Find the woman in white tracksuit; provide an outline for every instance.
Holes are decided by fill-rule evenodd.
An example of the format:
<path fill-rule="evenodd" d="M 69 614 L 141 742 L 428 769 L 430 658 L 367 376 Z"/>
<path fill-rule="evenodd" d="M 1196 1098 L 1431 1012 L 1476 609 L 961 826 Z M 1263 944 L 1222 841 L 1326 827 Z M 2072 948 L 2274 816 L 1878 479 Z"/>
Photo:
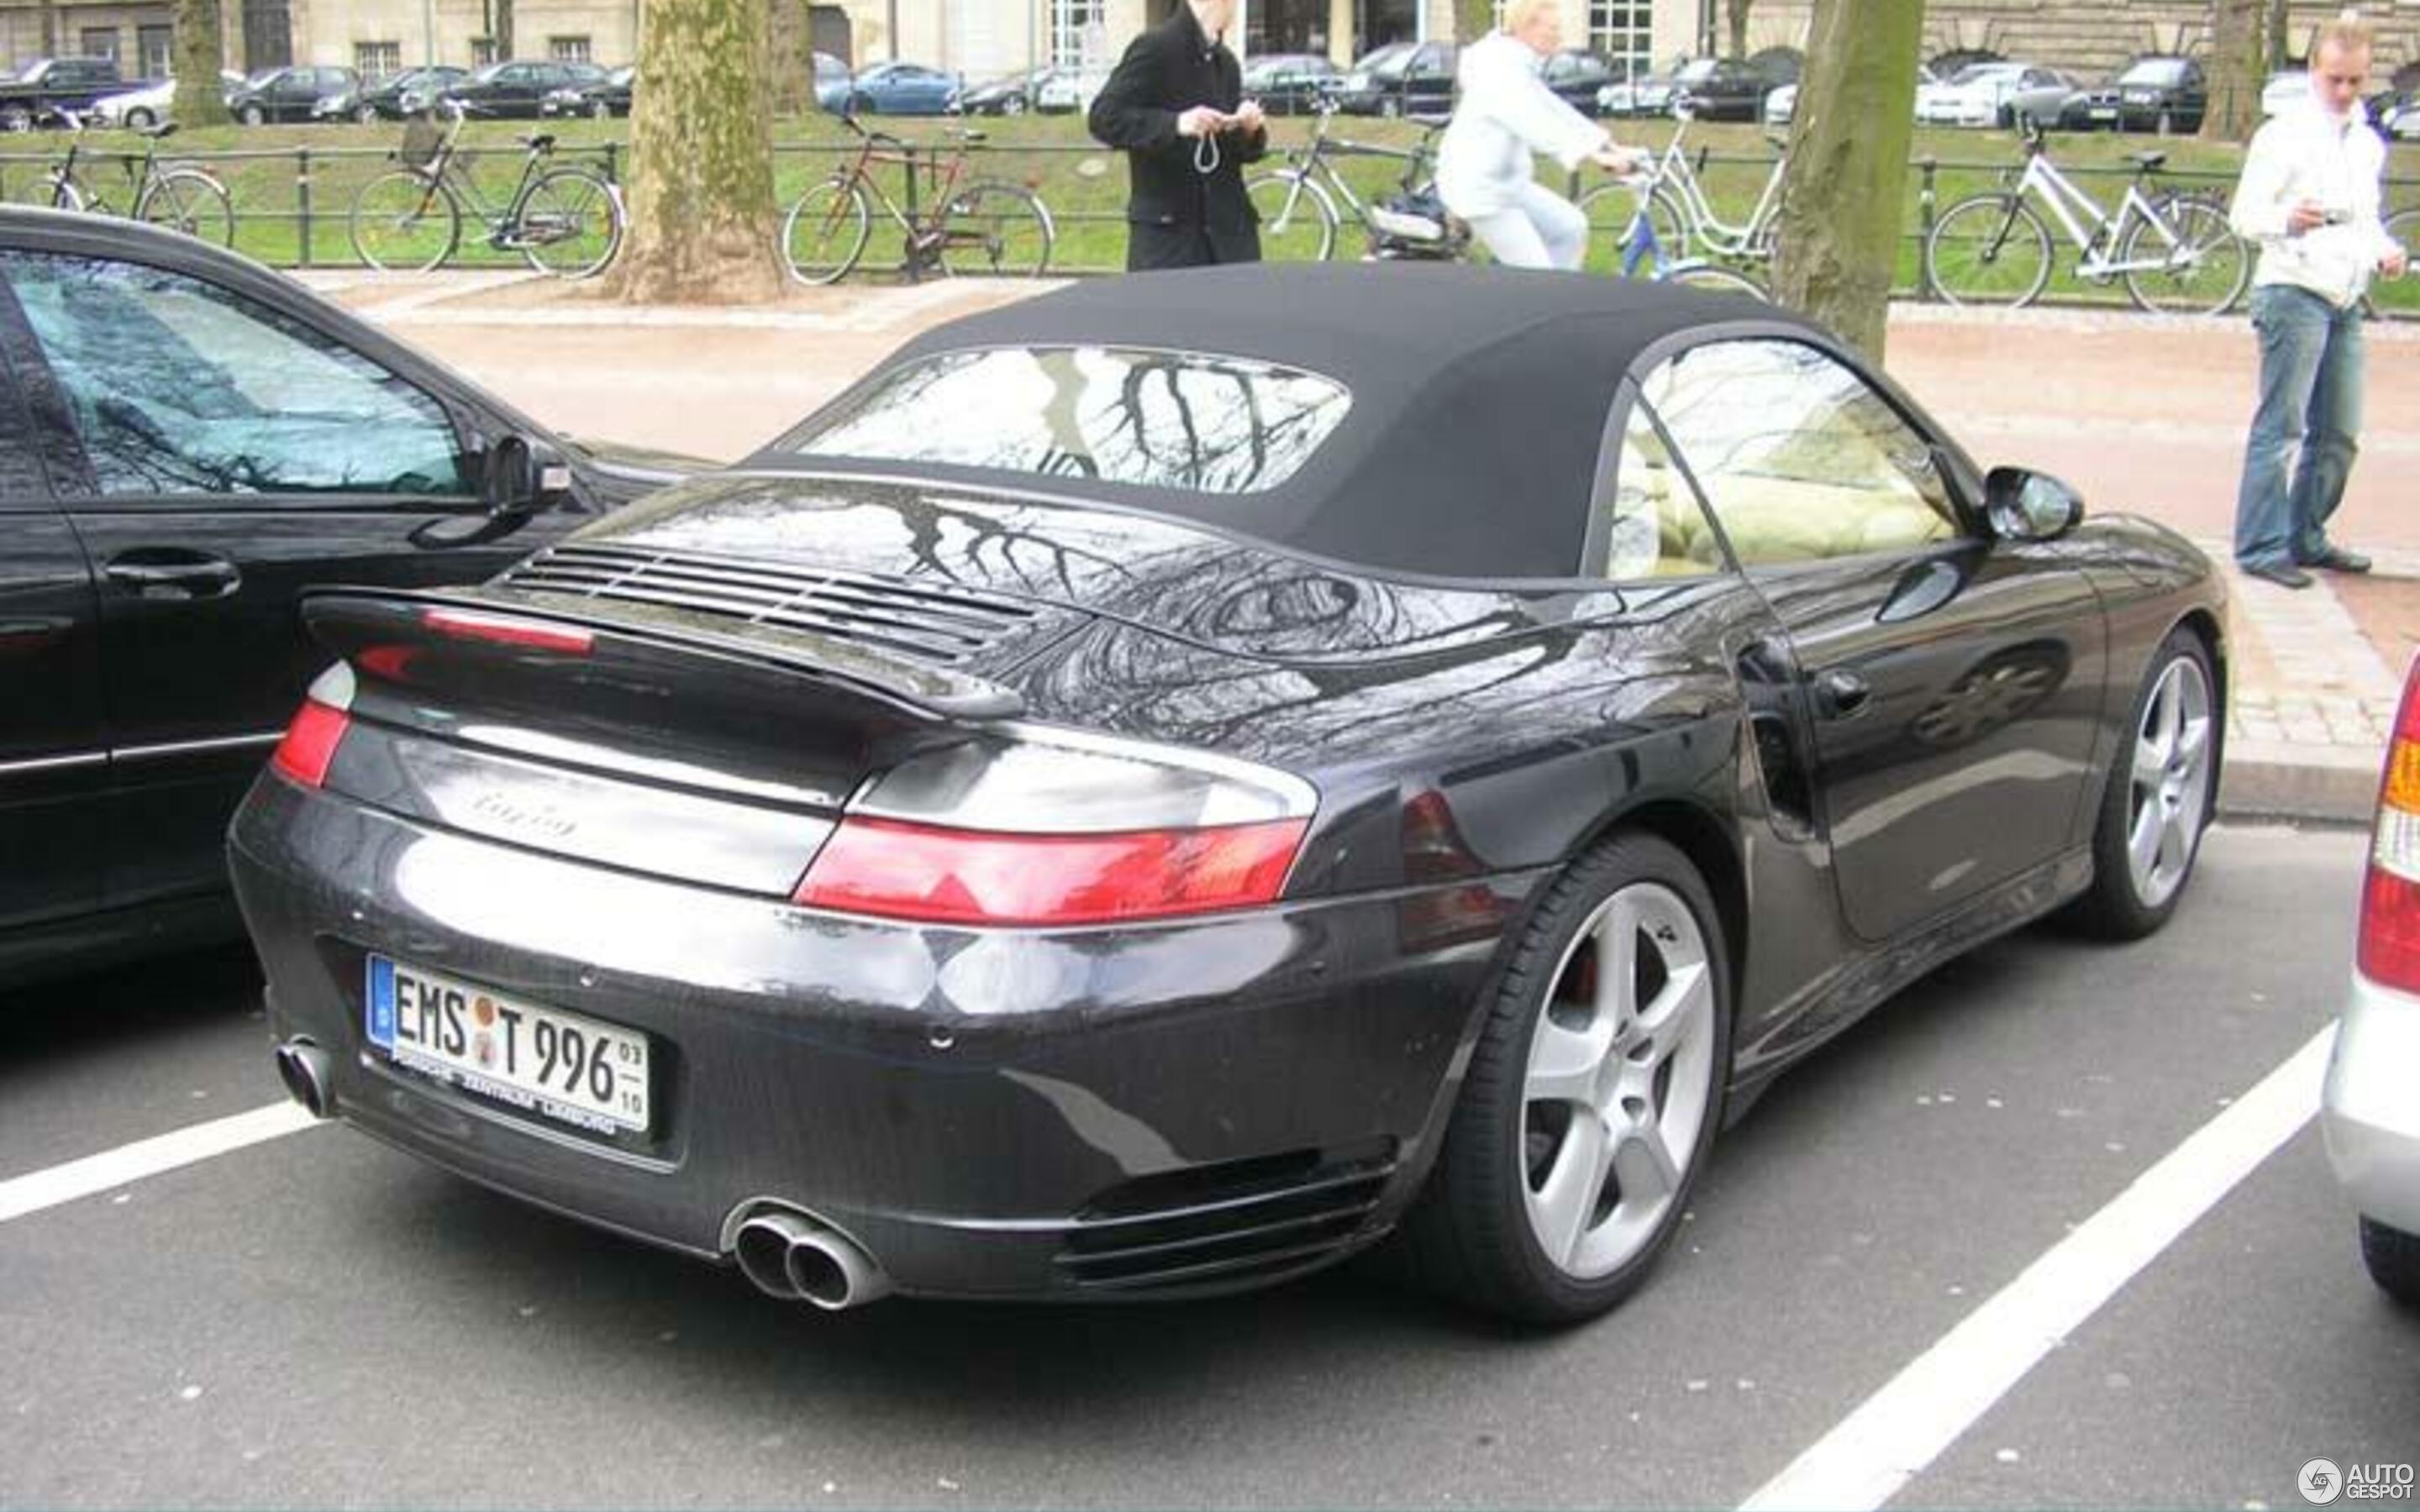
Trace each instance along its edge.
<path fill-rule="evenodd" d="M 1550 154 L 1569 171 L 1587 160 L 1616 173 L 1637 171 L 1647 156 L 1616 147 L 1603 130 L 1551 92 L 1539 76 L 1544 63 L 1562 43 L 1559 0 L 1512 0 L 1505 9 L 1503 28 L 1463 50 L 1457 71 L 1459 99 L 1439 150 L 1436 190 L 1447 208 L 1468 223 L 1500 263 L 1513 267 L 1576 270 L 1586 251 L 1587 219 L 1571 202 L 1534 181 L 1532 153 Z"/>

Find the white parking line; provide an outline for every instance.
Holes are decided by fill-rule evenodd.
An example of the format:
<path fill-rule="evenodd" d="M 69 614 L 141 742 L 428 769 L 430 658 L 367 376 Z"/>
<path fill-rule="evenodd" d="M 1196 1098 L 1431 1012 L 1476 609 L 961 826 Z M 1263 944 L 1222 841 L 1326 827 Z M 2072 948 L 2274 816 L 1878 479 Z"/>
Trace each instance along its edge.
<path fill-rule="evenodd" d="M 2332 1024 L 1950 1331 L 1742 1505 L 1745 1512 L 1821 1508 L 1862 1512 L 1880 1507 L 1952 1443 L 2037 1364 L 2299 1130 L 2315 1113 L 2334 1027 Z"/>
<path fill-rule="evenodd" d="M 0 1223 L 118 1187 L 136 1180 L 315 1126 L 317 1121 L 297 1103 L 283 1102 L 127 1145 L 0 1182 Z"/>

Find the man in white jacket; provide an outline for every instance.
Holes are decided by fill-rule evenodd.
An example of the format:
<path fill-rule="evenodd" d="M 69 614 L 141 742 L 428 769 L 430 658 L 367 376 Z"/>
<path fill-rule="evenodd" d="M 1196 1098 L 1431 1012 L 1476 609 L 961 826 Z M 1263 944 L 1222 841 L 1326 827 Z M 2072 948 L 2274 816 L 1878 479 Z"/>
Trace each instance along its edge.
<path fill-rule="evenodd" d="M 1462 51 L 1457 70 L 1459 99 L 1439 150 L 1436 189 L 1447 208 L 1468 222 L 1500 264 L 1527 268 L 1576 270 L 1584 257 L 1588 226 L 1585 216 L 1568 200 L 1535 182 L 1532 153 L 1546 153 L 1569 171 L 1587 160 L 1616 173 L 1640 171 L 1652 161 L 1648 154 L 1617 147 L 1604 131 L 1547 89 L 1540 75 L 1543 65 L 1561 45 L 1561 21 L 1557 0 L 1512 0 L 1505 8 L 1503 27 Z"/>
<path fill-rule="evenodd" d="M 2363 397 L 2363 294 L 2373 272 L 2395 276 L 2404 271 L 2405 252 L 2385 236 L 2380 222 L 2380 179 L 2385 150 L 2359 107 L 2368 77 L 2371 45 L 2366 26 L 2349 18 L 2322 25 L 2311 54 L 2311 100 L 2281 113 L 2255 134 L 2229 214 L 2235 231 L 2261 246 L 2250 303 L 2261 356 L 2258 395 L 2246 449 L 2235 522 L 2234 555 L 2244 573 L 2290 589 L 2310 586 L 2309 566 L 2359 574 L 2370 567 L 2367 558 L 2328 541 L 2324 526 L 2340 502 L 2357 449 Z"/>

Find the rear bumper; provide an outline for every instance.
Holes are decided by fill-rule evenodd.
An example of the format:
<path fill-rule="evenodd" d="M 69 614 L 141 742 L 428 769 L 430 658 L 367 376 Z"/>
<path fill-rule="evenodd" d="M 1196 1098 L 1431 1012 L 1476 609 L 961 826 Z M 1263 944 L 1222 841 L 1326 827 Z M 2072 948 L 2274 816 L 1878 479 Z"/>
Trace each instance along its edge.
<path fill-rule="evenodd" d="M 2420 1075 L 2420 998 L 2382 987 L 2355 973 L 2334 1046 L 2323 1090 L 2320 1120 L 2327 1151 L 2340 1180 L 2362 1213 L 2406 1232 L 2420 1233 L 2420 1100 L 2412 1091 L 2415 1075 Z"/>
<path fill-rule="evenodd" d="M 334 1114 L 394 1146 L 532 1202 L 702 1257 L 721 1255 L 733 1213 L 760 1200 L 804 1208 L 861 1243 L 903 1292 L 975 1298 L 1193 1295 L 1264 1283 L 1326 1262 L 1383 1234 L 1412 1194 L 1443 1126 L 1497 941 L 1535 879 L 1295 905 L 1154 928 L 1059 933 L 937 931 L 807 912 L 770 901 L 626 874 L 426 827 L 268 779 L 256 789 L 230 831 L 230 870 L 270 981 L 273 1033 L 309 1038 L 330 1052 Z M 363 963 L 367 951 L 401 959 L 506 995 L 645 1031 L 657 1044 L 653 1128 L 613 1142 L 559 1127 L 396 1067 L 365 1039 Z"/>

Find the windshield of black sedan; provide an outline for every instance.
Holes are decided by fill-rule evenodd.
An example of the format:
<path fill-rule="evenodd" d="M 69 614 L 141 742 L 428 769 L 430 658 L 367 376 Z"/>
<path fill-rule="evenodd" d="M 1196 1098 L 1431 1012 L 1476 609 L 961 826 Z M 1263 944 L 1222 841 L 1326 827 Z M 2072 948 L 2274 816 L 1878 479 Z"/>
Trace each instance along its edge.
<path fill-rule="evenodd" d="M 939 464 L 1217 494 L 1252 493 L 1277 486 L 1294 474 L 1345 417 L 1351 399 L 1342 384 L 1315 373 L 1242 359 L 1095 347 L 998 348 L 938 354 L 891 372 L 853 403 L 784 440 L 783 446 L 805 455 Z"/>

